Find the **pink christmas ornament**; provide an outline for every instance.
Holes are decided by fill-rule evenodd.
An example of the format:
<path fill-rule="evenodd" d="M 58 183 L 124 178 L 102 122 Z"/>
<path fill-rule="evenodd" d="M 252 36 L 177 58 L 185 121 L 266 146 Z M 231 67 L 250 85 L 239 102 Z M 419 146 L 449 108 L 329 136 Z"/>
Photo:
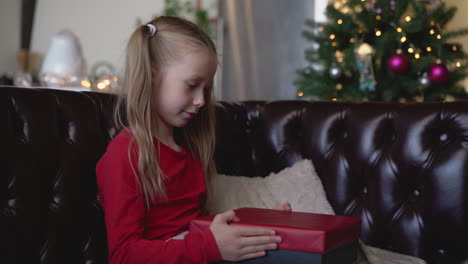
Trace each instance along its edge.
<path fill-rule="evenodd" d="M 448 80 L 449 74 L 449 72 L 447 68 L 444 64 L 440 63 L 436 63 L 430 68 L 429 73 L 429 77 L 432 82 L 441 83 L 442 83 Z"/>
<path fill-rule="evenodd" d="M 401 52 L 400 50 L 396 52 L 398 53 L 393 55 L 389 58 L 387 63 L 389 68 L 394 72 L 398 73 L 402 73 L 407 71 L 409 67 L 409 60 L 405 55 L 401 54 Z"/>

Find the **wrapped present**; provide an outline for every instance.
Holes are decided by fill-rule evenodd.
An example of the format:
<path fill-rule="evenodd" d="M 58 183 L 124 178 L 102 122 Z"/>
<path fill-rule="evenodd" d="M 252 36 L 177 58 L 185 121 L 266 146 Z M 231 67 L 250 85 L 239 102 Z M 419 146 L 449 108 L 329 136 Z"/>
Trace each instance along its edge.
<path fill-rule="evenodd" d="M 275 230 L 278 235 L 282 237 L 282 243 L 278 244 L 278 249 L 325 254 L 341 247 L 351 244 L 359 239 L 361 228 L 361 219 L 355 217 L 296 212 L 288 212 L 268 209 L 250 208 L 242 208 L 235 210 L 236 214 L 240 221 L 231 223 L 231 225 L 246 226 L 259 226 Z M 209 215 L 200 217 L 191 221 L 190 228 L 191 233 L 208 229 L 215 215 Z"/>

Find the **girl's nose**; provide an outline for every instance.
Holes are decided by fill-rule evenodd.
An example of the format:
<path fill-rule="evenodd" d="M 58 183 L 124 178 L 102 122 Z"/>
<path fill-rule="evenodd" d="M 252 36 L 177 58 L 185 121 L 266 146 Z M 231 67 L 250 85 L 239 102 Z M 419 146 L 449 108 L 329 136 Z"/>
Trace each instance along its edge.
<path fill-rule="evenodd" d="M 203 89 L 199 89 L 196 93 L 194 97 L 193 104 L 199 108 L 203 106 L 205 104 L 204 95 L 204 91 Z"/>

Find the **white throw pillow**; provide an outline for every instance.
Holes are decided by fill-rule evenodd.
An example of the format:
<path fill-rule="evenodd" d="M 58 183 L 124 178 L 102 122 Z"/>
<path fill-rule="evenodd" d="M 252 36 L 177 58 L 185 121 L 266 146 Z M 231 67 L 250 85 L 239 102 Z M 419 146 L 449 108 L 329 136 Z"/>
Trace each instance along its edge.
<path fill-rule="evenodd" d="M 301 212 L 308 212 L 326 214 L 334 214 L 334 211 L 328 201 L 320 179 L 316 173 L 311 161 L 309 160 L 302 160 L 287 168 L 277 173 L 272 173 L 266 177 L 258 177 L 228 176 L 219 174 L 215 180 L 215 190 L 210 197 L 208 204 L 208 209 L 210 213 L 218 213 L 243 207 L 272 208 L 285 202 L 289 202 L 294 211 Z"/>

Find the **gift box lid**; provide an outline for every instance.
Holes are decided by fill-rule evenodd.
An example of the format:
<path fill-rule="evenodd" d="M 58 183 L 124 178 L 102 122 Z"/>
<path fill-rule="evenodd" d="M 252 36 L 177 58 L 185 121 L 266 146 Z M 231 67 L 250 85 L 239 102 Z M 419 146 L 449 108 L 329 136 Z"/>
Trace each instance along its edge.
<path fill-rule="evenodd" d="M 231 223 L 232 225 L 247 226 L 259 226 L 269 228 L 274 230 L 284 239 L 278 246 L 279 249 L 302 251 L 324 254 L 334 249 L 358 239 L 361 229 L 361 219 L 355 217 L 319 214 L 299 212 L 286 212 L 277 210 L 254 208 L 242 208 L 234 210 L 240 221 Z M 215 215 L 209 215 L 200 217 L 191 221 L 190 226 L 190 232 L 201 231 L 208 228 Z"/>

